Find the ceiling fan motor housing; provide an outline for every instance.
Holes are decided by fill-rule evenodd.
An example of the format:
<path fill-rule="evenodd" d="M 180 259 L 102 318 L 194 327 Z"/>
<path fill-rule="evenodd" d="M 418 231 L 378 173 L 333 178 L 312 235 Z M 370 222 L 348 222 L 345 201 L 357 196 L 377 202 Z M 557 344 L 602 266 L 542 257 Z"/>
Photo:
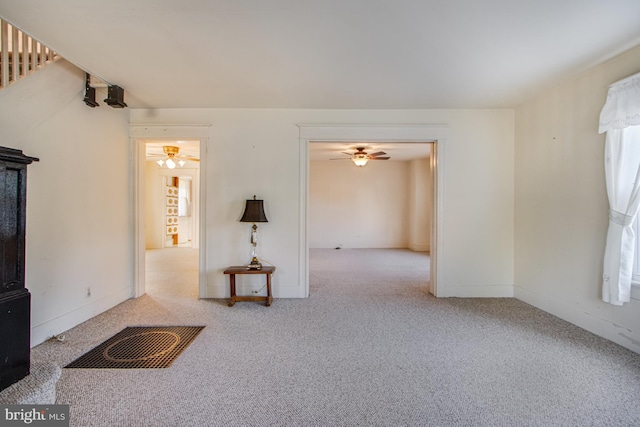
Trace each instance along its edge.
<path fill-rule="evenodd" d="M 171 158 L 173 158 L 179 152 L 179 148 L 174 146 L 163 146 L 163 150 L 165 154 Z"/>

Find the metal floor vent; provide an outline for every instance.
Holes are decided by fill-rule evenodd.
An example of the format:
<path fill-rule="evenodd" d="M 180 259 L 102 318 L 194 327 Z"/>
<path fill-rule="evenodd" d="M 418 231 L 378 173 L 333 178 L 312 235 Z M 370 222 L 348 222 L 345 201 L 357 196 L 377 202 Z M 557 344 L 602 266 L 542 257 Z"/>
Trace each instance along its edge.
<path fill-rule="evenodd" d="M 69 364 L 64 368 L 98 368 L 111 369 L 168 368 L 183 350 L 191 343 L 205 326 L 171 326 L 169 327 L 128 327 Z"/>

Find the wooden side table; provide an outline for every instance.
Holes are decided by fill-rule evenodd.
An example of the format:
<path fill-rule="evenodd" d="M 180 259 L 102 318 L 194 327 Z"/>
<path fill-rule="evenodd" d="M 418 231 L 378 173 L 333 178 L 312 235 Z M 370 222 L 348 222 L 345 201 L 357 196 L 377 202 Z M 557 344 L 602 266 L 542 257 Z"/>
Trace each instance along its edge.
<path fill-rule="evenodd" d="M 226 269 L 224 273 L 230 275 L 230 300 L 228 304 L 229 307 L 233 306 L 237 301 L 264 301 L 266 306 L 270 306 L 273 300 L 271 289 L 271 276 L 276 269 L 275 266 L 263 266 L 262 269 L 250 269 L 245 266 L 233 266 Z M 266 275 L 267 296 L 236 296 L 236 274 L 262 274 Z"/>

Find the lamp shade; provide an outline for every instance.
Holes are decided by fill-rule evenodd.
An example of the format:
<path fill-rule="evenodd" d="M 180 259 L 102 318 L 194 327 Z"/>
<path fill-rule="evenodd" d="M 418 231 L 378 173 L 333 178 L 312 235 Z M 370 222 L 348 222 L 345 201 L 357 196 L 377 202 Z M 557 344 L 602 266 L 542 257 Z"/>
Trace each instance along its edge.
<path fill-rule="evenodd" d="M 367 164 L 368 160 L 368 158 L 364 157 L 356 157 L 351 159 L 356 166 L 360 167 L 364 166 Z"/>
<path fill-rule="evenodd" d="M 246 200 L 245 210 L 241 219 L 240 218 L 240 222 L 268 222 L 264 211 L 263 204 L 263 200 L 257 200 L 255 195 L 253 200 Z"/>

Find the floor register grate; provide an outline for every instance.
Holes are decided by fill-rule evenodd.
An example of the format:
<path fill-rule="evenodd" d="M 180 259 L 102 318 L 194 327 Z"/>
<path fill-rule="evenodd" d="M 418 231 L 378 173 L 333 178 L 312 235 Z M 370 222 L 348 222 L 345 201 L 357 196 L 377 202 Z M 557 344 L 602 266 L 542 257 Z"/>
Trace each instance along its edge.
<path fill-rule="evenodd" d="M 69 364 L 64 368 L 123 369 L 160 368 L 167 368 L 196 337 L 205 326 L 170 326 L 168 327 L 128 327 Z"/>

